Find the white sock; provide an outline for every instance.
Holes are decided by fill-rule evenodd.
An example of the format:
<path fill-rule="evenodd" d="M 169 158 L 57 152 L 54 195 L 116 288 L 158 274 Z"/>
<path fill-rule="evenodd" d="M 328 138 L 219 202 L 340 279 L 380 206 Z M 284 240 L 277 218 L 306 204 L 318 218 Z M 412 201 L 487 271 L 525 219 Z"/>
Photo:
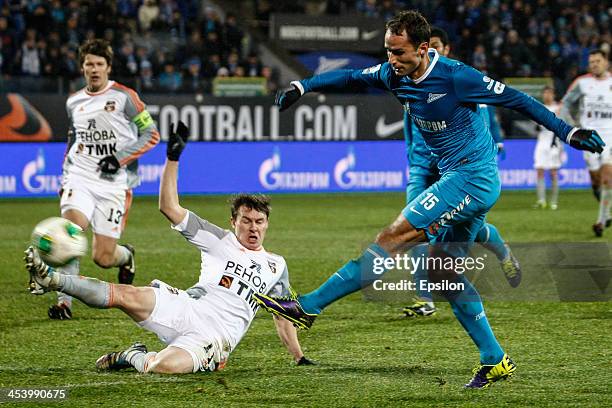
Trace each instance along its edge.
<path fill-rule="evenodd" d="M 80 300 L 88 306 L 96 308 L 108 308 L 112 306 L 113 294 L 112 284 L 93 278 L 60 274 L 56 272 L 53 278 L 57 277 L 57 288 Z"/>
<path fill-rule="evenodd" d="M 545 178 L 537 179 L 537 198 L 538 202 L 546 203 L 546 193 Z"/>
<path fill-rule="evenodd" d="M 551 198 L 550 200 L 551 204 L 556 205 L 558 204 L 559 189 L 558 184 L 558 179 L 553 177 L 552 181 L 551 192 Z"/>
<path fill-rule="evenodd" d="M 67 275 L 79 275 L 80 264 L 78 259 L 75 259 L 74 261 L 62 267 L 56 269 L 56 271 L 62 274 Z M 72 306 L 72 297 L 69 295 L 62 292 L 57 292 L 58 304 L 63 303 L 67 305 L 70 309 Z"/>
<path fill-rule="evenodd" d="M 115 251 L 116 263 L 112 266 L 122 266 L 128 263 L 129 262 L 132 255 L 130 251 L 125 247 L 120 245 L 117 245 Z"/>
<path fill-rule="evenodd" d="M 606 220 L 607 221 L 612 203 L 612 187 L 606 186 L 602 186 L 601 191 L 601 197 L 599 209 L 599 213 L 597 223 L 605 224 Z"/>
<path fill-rule="evenodd" d="M 130 352 L 128 356 L 126 356 L 126 360 L 140 373 L 144 373 L 148 372 L 149 365 L 151 361 L 157 354 L 157 352 L 153 352 L 143 353 L 145 352 L 135 350 L 135 351 Z"/>

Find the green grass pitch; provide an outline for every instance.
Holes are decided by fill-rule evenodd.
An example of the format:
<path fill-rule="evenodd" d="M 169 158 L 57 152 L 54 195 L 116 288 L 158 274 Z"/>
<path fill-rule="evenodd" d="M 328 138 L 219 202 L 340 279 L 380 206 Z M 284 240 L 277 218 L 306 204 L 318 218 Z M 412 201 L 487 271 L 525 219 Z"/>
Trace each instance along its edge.
<path fill-rule="evenodd" d="M 611 364 L 612 303 L 485 302 L 487 313 L 500 342 L 519 366 L 514 378 L 484 390 L 468 391 L 462 389 L 478 359 L 478 352 L 444 303 L 438 316 L 421 320 L 401 317 L 401 304 L 366 302 L 356 293 L 329 307 L 310 330 L 299 334 L 306 355 L 320 364 L 313 367 L 295 367 L 276 335 L 271 317 L 261 310 L 246 336 L 230 358 L 226 370 L 217 373 L 170 376 L 95 372 L 94 361 L 103 353 L 123 348 L 140 339 L 152 349 L 157 351 L 162 345 L 153 334 L 143 331 L 117 310 L 93 310 L 76 301 L 73 321 L 50 321 L 45 313 L 55 296 L 32 297 L 25 289 L 27 277 L 20 261 L 32 228 L 41 219 L 58 214 L 58 200 L 0 200 L 0 233 L 2 284 L 0 300 L 0 387 L 69 387 L 70 397 L 61 405 L 74 406 L 303 406 L 509 406 L 513 407 L 572 406 L 612 407 Z M 379 229 L 394 219 L 403 205 L 403 195 L 397 194 L 283 195 L 273 196 L 273 210 L 265 248 L 286 256 L 293 286 L 303 292 L 314 288 L 373 239 Z M 487 219 L 496 224 L 508 242 L 595 242 L 590 227 L 596 215 L 596 204 L 589 191 L 562 192 L 559 211 L 531 210 L 536 195 L 531 192 L 505 192 Z M 123 240 L 136 245 L 138 269 L 135 284 L 144 285 L 156 277 L 182 289 L 196 282 L 199 271 L 199 252 L 173 231 L 157 210 L 156 197 L 136 197 Z M 228 226 L 229 212 L 225 197 L 211 196 L 185 196 L 181 204 L 219 225 Z M 82 274 L 115 282 L 117 270 L 100 270 L 88 258 L 82 262 Z M 612 229 L 603 238 L 610 241 Z M 523 273 L 538 274 L 535 269 Z"/>

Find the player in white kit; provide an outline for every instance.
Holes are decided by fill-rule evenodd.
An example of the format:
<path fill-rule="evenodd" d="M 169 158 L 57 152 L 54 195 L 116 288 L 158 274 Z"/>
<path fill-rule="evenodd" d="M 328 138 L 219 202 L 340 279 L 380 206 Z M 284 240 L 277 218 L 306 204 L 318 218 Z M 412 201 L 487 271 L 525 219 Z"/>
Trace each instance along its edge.
<path fill-rule="evenodd" d="M 612 203 L 612 76 L 608 70 L 609 64 L 608 57 L 602 49 L 590 51 L 589 58 L 589 69 L 590 73 L 579 77 L 572 83 L 562 101 L 561 115 L 567 120 L 572 120 L 584 127 L 596 130 L 604 141 L 606 145 L 602 153 L 583 153 L 590 174 L 593 191 L 599 203 L 599 211 L 596 223 L 592 226 L 596 236 L 601 237 L 603 233 L 604 227 L 610 226 L 610 207 Z"/>
<path fill-rule="evenodd" d="M 549 202 L 551 210 L 556 210 L 558 207 L 558 170 L 564 163 L 567 159 L 562 143 L 556 139 L 553 132 L 541 127 L 537 136 L 537 141 L 534 153 L 534 167 L 537 172 L 537 197 L 536 208 L 546 208 L 548 204 L 546 198 L 545 172 L 549 171 L 551 182 L 551 194 Z M 546 86 L 542 91 L 542 101 L 547 108 L 556 115 L 559 115 L 560 105 L 554 101 L 554 91 L 552 87 Z"/>
<path fill-rule="evenodd" d="M 91 225 L 93 232 L 92 254 L 94 262 L 102 268 L 119 267 L 118 282 L 131 284 L 135 274 L 134 249 L 131 245 L 116 245 L 126 225 L 127 216 L 132 200 L 132 189 L 138 185 L 137 159 L 160 141 L 159 133 L 153 120 L 135 91 L 109 79 L 113 55 L 113 51 L 106 41 L 97 39 L 86 42 L 79 48 L 80 63 L 87 86 L 72 95 L 67 100 L 66 107 L 70 123 L 68 147 L 64 160 L 60 208 L 62 217 L 69 219 L 85 230 Z M 68 319 L 72 318 L 71 297 L 60 292 L 57 303 L 49 308 L 48 314 L 51 319 Z M 79 265 L 77 260 L 63 268 L 62 273 L 78 275 Z"/>
<path fill-rule="evenodd" d="M 160 184 L 159 206 L 161 211 L 181 234 L 201 251 L 201 268 L 198 283 L 185 291 L 172 287 L 156 279 L 147 287 L 137 287 L 100 281 L 96 279 L 63 274 L 43 263 L 36 251 L 31 246 L 26 252 L 26 265 L 31 277 L 44 291 L 61 290 L 96 308 L 119 308 L 142 327 L 156 334 L 168 346 L 158 353 L 148 351 L 144 344 L 138 343 L 123 351 L 105 354 L 96 361 L 98 369 L 115 370 L 133 367 L 140 372 L 171 373 L 185 373 L 217 370 L 223 368 L 230 352 L 235 348 L 248 329 L 258 308 L 251 296 L 255 293 L 273 294 L 277 296 L 290 296 L 287 265 L 283 257 L 266 251 L 262 245 L 268 228 L 269 200 L 261 195 L 239 195 L 233 199 L 230 219 L 233 231 L 224 230 L 180 206 L 177 190 L 178 160 L 190 132 L 181 122 L 176 131 L 169 137 L 167 159 Z M 299 344 L 296 330 L 290 322 L 280 317 L 275 317 L 276 330 L 281 340 L 298 365 L 312 364 L 304 355 Z"/>

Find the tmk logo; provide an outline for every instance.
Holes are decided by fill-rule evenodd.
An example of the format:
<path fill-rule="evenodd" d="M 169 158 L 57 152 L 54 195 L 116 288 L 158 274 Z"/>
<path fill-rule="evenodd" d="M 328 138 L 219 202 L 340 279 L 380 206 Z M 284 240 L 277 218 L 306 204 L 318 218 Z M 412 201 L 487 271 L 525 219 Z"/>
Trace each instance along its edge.
<path fill-rule="evenodd" d="M 22 173 L 22 183 L 27 191 L 33 193 L 54 193 L 60 190 L 61 182 L 61 175 L 47 175 L 43 174 L 45 170 L 45 157 L 42 148 L 38 150 L 36 159 L 27 163 L 24 167 Z"/>

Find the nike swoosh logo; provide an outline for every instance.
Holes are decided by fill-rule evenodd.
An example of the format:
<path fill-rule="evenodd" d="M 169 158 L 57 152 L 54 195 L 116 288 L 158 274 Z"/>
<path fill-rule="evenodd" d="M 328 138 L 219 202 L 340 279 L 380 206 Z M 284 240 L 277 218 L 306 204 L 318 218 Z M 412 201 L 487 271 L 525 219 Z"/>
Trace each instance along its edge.
<path fill-rule="evenodd" d="M 403 129 L 404 121 L 402 120 L 395 122 L 389 124 L 385 123 L 385 115 L 379 117 L 376 123 L 375 128 L 376 135 L 380 138 L 386 138 Z"/>
<path fill-rule="evenodd" d="M 424 215 L 422 214 L 418 211 L 416 210 L 414 206 L 412 206 L 411 208 L 410 206 L 410 211 L 422 216 Z"/>
<path fill-rule="evenodd" d="M 362 40 L 368 41 L 373 39 L 377 36 L 379 35 L 380 30 L 376 29 L 378 30 L 368 31 L 363 31 L 361 35 Z"/>
<path fill-rule="evenodd" d="M 427 103 L 430 103 L 442 98 L 447 95 L 447 93 L 441 94 L 435 94 L 429 93 L 427 101 Z"/>

